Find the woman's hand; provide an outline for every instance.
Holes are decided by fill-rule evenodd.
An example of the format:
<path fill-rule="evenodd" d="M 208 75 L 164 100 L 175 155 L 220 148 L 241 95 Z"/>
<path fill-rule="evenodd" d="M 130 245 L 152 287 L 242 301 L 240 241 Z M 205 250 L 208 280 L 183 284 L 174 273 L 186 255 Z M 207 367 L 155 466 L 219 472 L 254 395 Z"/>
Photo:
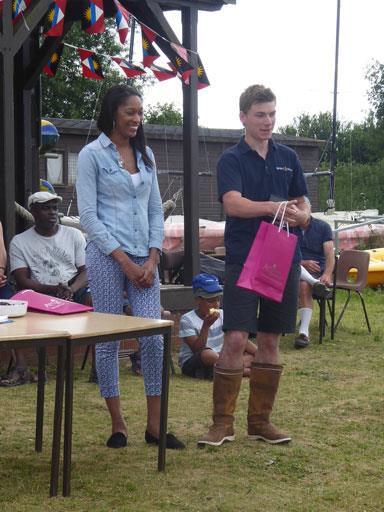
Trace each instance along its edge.
<path fill-rule="evenodd" d="M 141 268 L 145 272 L 140 280 L 140 285 L 144 288 L 149 288 L 153 283 L 155 277 L 157 265 L 152 259 L 148 259 Z"/>
<path fill-rule="evenodd" d="M 140 281 L 144 275 L 144 271 L 141 266 L 138 265 L 131 260 L 128 255 L 124 253 L 121 249 L 116 249 L 110 253 L 110 256 L 120 265 L 121 269 L 126 277 L 138 288 L 144 287 L 140 284 Z"/>
<path fill-rule="evenodd" d="M 146 287 L 142 283 L 145 273 L 143 267 L 133 262 L 128 258 L 128 261 L 122 263 L 121 266 L 123 272 L 128 279 L 138 288 L 142 288 Z"/>

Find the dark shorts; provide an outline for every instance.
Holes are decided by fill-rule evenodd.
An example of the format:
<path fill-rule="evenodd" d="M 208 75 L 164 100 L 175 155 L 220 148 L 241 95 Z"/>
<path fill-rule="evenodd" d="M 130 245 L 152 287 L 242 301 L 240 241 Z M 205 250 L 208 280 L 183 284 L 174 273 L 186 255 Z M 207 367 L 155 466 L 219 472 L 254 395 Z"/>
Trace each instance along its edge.
<path fill-rule="evenodd" d="M 2 287 L 0 287 L 0 299 L 9 299 L 16 293 L 8 282 Z"/>
<path fill-rule="evenodd" d="M 183 365 L 181 369 L 183 375 L 195 378 L 209 379 L 213 378 L 213 367 L 208 367 L 204 365 L 201 359 L 201 350 L 192 355 Z"/>
<path fill-rule="evenodd" d="M 90 293 L 90 288 L 88 287 L 82 287 L 84 288 L 80 288 L 77 292 L 75 292 L 72 298 L 73 301 L 79 304 L 85 304 L 87 300 L 87 297 Z"/>
<path fill-rule="evenodd" d="M 242 269 L 242 265 L 238 264 L 230 264 L 226 266 L 225 281 L 223 299 L 224 320 L 223 327 L 223 331 L 232 330 L 244 331 L 251 333 L 257 333 L 257 331 L 275 333 L 289 333 L 295 331 L 296 317 L 298 302 L 298 294 L 300 274 L 300 267 L 299 263 L 293 263 L 288 278 L 282 302 L 278 303 L 260 297 L 256 294 L 236 286 L 236 282 Z"/>

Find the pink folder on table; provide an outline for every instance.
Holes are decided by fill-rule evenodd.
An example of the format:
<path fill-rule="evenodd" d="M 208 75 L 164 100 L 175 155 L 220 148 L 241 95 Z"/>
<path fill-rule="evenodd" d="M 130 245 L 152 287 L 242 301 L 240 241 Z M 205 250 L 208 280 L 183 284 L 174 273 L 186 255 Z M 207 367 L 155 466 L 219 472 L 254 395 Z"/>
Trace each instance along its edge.
<path fill-rule="evenodd" d="M 28 302 L 28 310 L 31 310 L 49 313 L 61 315 L 83 312 L 93 310 L 92 307 L 65 300 L 44 294 L 36 292 L 32 290 L 26 289 L 15 294 L 11 299 L 18 300 L 23 300 Z"/>

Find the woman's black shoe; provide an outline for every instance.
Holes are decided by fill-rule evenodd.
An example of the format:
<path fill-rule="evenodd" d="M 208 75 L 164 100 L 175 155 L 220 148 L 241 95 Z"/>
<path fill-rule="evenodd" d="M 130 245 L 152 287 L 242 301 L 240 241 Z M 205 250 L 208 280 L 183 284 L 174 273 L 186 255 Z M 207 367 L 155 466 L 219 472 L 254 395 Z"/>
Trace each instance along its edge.
<path fill-rule="evenodd" d="M 184 443 L 177 439 L 173 434 L 167 432 L 166 437 L 166 448 L 169 449 L 184 449 L 185 447 Z M 145 440 L 147 444 L 154 444 L 159 445 L 159 439 L 153 436 L 146 430 L 145 433 Z"/>
<path fill-rule="evenodd" d="M 121 432 L 117 432 L 113 434 L 112 434 L 108 440 L 106 444 L 107 444 L 107 447 L 114 448 L 119 448 L 126 447 L 127 445 L 127 436 L 125 435 Z"/>

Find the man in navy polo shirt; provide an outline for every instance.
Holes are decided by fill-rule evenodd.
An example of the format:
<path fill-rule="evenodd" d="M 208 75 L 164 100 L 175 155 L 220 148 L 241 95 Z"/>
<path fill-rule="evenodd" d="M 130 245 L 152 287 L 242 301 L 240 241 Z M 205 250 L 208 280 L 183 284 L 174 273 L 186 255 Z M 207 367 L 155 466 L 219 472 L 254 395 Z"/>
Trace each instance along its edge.
<path fill-rule="evenodd" d="M 262 298 L 235 285 L 262 219 L 271 222 L 282 200 L 289 200 L 284 218 L 292 227 L 304 224 L 310 214 L 304 198 L 307 192 L 305 181 L 297 155 L 293 150 L 272 140 L 272 132 L 275 124 L 276 98 L 271 90 L 261 85 L 254 85 L 247 88 L 240 97 L 240 119 L 245 129 L 245 134 L 237 145 L 225 151 L 218 162 L 218 192 L 226 213 L 225 243 L 226 251 L 226 268 L 223 300 L 224 318 L 224 344 L 214 371 L 213 398 L 213 422 L 207 434 L 198 441 L 198 445 L 221 445 L 224 441 L 234 441 L 234 415 L 236 401 L 240 388 L 243 374 L 242 357 L 249 333 L 257 333 L 256 343 L 258 348 L 251 370 L 248 412 L 248 433 L 251 439 L 259 439 L 274 444 L 290 442 L 291 438 L 281 432 L 269 421 L 282 370 L 278 363 L 279 341 L 282 332 L 294 332 L 297 304 L 300 269 L 300 253 L 297 249 L 281 304 Z"/>
<path fill-rule="evenodd" d="M 334 264 L 334 246 L 332 229 L 328 223 L 320 219 L 311 216 L 303 225 L 300 225 L 299 236 L 299 241 L 302 257 L 301 265 L 311 274 L 311 276 L 327 287 L 332 285 Z M 296 338 L 293 346 L 298 349 L 307 347 L 309 343 L 309 327 L 312 315 L 313 305 L 313 300 L 312 296 L 326 297 L 326 295 L 317 295 L 316 290 L 317 283 L 312 286 L 308 281 L 300 280 L 299 297 L 299 307 L 298 311 L 300 319 L 299 334 Z M 309 200 L 306 197 L 306 200 L 310 208 Z M 326 288 L 324 289 L 331 293 L 330 289 Z"/>

